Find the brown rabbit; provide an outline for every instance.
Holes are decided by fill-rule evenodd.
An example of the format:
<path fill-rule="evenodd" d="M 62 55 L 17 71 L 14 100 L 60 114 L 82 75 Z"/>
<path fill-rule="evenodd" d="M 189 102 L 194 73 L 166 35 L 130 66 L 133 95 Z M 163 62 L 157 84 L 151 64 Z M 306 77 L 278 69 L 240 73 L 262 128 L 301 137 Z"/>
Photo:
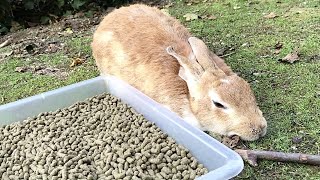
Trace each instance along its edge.
<path fill-rule="evenodd" d="M 223 60 L 210 51 L 202 40 L 192 36 L 186 28 L 175 19 L 163 13 L 156 8 L 143 5 L 132 5 L 114 10 L 103 19 L 94 34 L 93 41 L 91 45 L 96 63 L 102 75 L 110 74 L 114 75 L 130 84 L 166 107 L 175 112 L 192 125 L 205 131 L 209 131 L 226 136 L 238 135 L 244 140 L 255 140 L 266 134 L 267 123 L 259 108 L 249 85 L 246 81 L 238 76 L 225 64 Z"/>

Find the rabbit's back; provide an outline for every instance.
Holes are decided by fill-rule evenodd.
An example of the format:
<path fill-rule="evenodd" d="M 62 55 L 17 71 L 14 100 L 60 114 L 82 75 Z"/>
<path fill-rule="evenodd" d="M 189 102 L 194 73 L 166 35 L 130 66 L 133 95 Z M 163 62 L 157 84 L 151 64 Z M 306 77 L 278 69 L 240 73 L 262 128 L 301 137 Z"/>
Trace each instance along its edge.
<path fill-rule="evenodd" d="M 192 51 L 187 40 L 190 34 L 177 20 L 164 14 L 159 10 L 155 8 L 142 5 L 135 5 L 128 7 L 123 7 L 112 12 L 103 19 L 96 31 L 94 35 L 92 45 L 93 55 L 99 69 L 102 74 L 111 74 L 119 77 L 162 104 L 170 106 L 170 104 L 175 102 L 186 103 L 185 101 L 177 98 L 181 98 L 185 99 L 186 94 L 188 93 L 186 83 L 178 75 L 180 65 L 173 57 L 166 53 L 166 47 L 173 46 L 181 54 L 187 56 Z M 178 103 L 177 107 L 182 107 Z"/>

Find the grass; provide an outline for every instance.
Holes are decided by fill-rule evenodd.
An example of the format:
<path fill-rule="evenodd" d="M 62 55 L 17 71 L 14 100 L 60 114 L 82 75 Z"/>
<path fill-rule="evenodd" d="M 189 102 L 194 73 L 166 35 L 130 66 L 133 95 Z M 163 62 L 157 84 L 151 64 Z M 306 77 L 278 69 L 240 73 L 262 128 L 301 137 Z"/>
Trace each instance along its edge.
<path fill-rule="evenodd" d="M 251 84 L 261 108 L 268 122 L 268 131 L 267 136 L 258 141 L 246 144 L 250 149 L 273 150 L 287 152 L 296 152 L 316 154 L 320 154 L 320 99 L 319 95 L 320 89 L 320 43 L 319 29 L 320 7 L 316 7 L 317 1 L 283 1 L 279 3 L 273 1 L 229 1 L 210 1 L 206 3 L 201 3 L 189 5 L 183 2 L 179 2 L 171 9 L 170 13 L 181 20 L 191 31 L 195 35 L 205 40 L 212 50 L 217 51 L 231 47 L 235 49 L 230 56 L 225 57 L 226 62 L 237 72 Z M 281 163 L 266 161 L 261 161 L 258 168 L 246 165 L 244 170 L 236 179 L 320 179 L 319 167 L 297 164 Z M 299 47 L 300 61 L 293 64 L 282 63 L 277 61 Z M 183 16 L 187 13 L 194 13 L 200 16 L 207 15 L 213 15 L 218 18 L 214 20 L 202 19 L 187 22 Z M 279 41 L 284 45 L 279 54 L 274 54 L 275 46 Z M 279 16 L 271 20 L 263 17 L 263 16 L 272 12 Z M 296 145 L 292 142 L 293 137 L 302 137 L 302 142 Z"/>
<path fill-rule="evenodd" d="M 268 121 L 268 131 L 266 136 L 260 140 L 246 144 L 249 149 L 273 150 L 287 152 L 297 152 L 315 154 L 320 154 L 320 34 L 320 8 L 317 0 L 304 1 L 290 0 L 274 1 L 276 0 L 260 1 L 256 0 L 250 1 L 221 0 L 209 1 L 190 5 L 183 1 L 178 1 L 168 10 L 171 14 L 181 20 L 190 30 L 195 35 L 202 38 L 213 51 L 217 52 L 226 49 L 225 54 L 231 54 L 225 57 L 226 62 L 237 72 L 251 84 L 260 107 Z M 91 57 L 82 65 L 70 68 L 70 57 L 60 52 L 52 54 L 35 56 L 29 59 L 8 58 L 0 62 L 0 103 L 3 104 L 36 94 L 97 76 L 98 72 Z M 243 172 L 234 179 L 320 179 L 320 168 L 315 166 L 267 161 L 260 161 L 258 167 L 251 167 L 246 165 Z M 63 78 L 52 76 L 15 72 L 15 68 L 19 66 L 26 66 L 34 64 L 35 62 L 53 67 L 57 67 L 68 73 L 67 77 Z M 89 46 L 90 38 L 79 37 L 70 39 L 66 43 L 75 55 L 79 52 L 90 55 L 91 51 Z M 299 47 L 300 60 L 292 64 L 282 63 L 278 61 L 292 51 Z M 187 22 L 183 16 L 187 13 L 194 13 L 198 15 L 213 15 L 217 17 L 215 20 L 199 19 Z M 279 42 L 284 45 L 279 54 L 274 54 L 275 46 Z M 271 12 L 275 13 L 279 16 L 271 20 L 262 17 Z M 301 143 L 296 144 L 291 140 L 295 137 L 303 138 Z M 229 50 L 231 46 L 235 50 Z"/>
<path fill-rule="evenodd" d="M 75 56 L 79 53 L 87 54 L 91 55 L 91 50 L 88 44 L 91 40 L 91 39 L 81 37 L 79 38 L 73 38 L 66 41 L 67 47 L 72 47 L 71 50 L 73 55 L 66 56 L 63 52 L 59 52 L 51 54 L 45 54 L 27 58 L 8 58 L 0 62 L 0 104 L 4 104 L 10 102 L 54 89 L 71 84 L 98 76 L 98 72 L 93 59 L 91 56 L 81 65 L 71 68 L 70 66 L 72 59 L 71 57 Z M 59 73 L 55 75 L 41 75 L 30 72 L 21 73 L 15 71 L 16 67 L 27 67 L 40 64 L 49 67 L 57 68 L 63 73 L 68 74 L 63 76 Z"/>

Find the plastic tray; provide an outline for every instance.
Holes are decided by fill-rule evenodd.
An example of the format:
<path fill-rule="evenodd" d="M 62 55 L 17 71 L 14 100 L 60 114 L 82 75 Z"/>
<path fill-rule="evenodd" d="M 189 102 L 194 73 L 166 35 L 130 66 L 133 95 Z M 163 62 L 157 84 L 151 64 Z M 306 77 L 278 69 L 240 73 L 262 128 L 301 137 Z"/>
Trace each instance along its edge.
<path fill-rule="evenodd" d="M 108 92 L 118 97 L 123 101 L 133 107 L 138 112 L 144 115 L 146 119 L 153 122 L 164 132 L 176 140 L 176 142 L 186 147 L 210 172 L 196 179 L 201 180 L 205 179 L 212 180 L 223 180 L 232 178 L 239 174 L 243 168 L 243 161 L 239 155 L 224 145 L 200 130 L 191 126 L 184 121 L 177 115 L 156 102 L 136 89 L 124 82 L 112 76 L 105 77 L 100 76 L 95 78 L 84 81 L 33 96 L 0 106 L 0 125 L 8 124 L 26 119 L 27 117 L 34 116 L 42 112 L 50 111 L 54 111 L 59 108 L 67 107 L 77 102 L 104 92 Z"/>

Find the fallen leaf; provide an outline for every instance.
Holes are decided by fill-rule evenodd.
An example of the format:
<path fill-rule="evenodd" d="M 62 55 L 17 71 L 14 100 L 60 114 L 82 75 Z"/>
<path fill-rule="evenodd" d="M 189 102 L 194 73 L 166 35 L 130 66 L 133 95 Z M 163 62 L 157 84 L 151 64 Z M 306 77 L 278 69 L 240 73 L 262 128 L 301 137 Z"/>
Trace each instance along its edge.
<path fill-rule="evenodd" d="M 235 136 L 229 137 L 225 136 L 224 138 L 223 136 L 222 143 L 223 144 L 230 148 L 233 148 L 238 146 L 240 142 L 240 138 L 239 136 Z"/>
<path fill-rule="evenodd" d="M 278 16 L 273 12 L 272 12 L 267 15 L 263 16 L 263 17 L 268 19 L 272 19 Z"/>
<path fill-rule="evenodd" d="M 12 50 L 8 52 L 0 53 L 0 57 L 3 58 L 7 57 L 13 54 L 13 51 Z"/>
<path fill-rule="evenodd" d="M 38 71 L 42 69 L 44 69 L 44 67 L 40 66 L 33 66 L 32 69 L 34 72 Z"/>
<path fill-rule="evenodd" d="M 74 58 L 72 61 L 71 65 L 69 66 L 71 67 L 78 66 L 76 65 L 80 65 L 85 61 L 83 59 L 79 58 Z"/>
<path fill-rule="evenodd" d="M 15 70 L 15 72 L 21 72 L 22 73 L 27 71 L 28 69 L 28 67 L 16 67 Z"/>
<path fill-rule="evenodd" d="M 275 49 L 274 54 L 279 54 L 283 46 L 283 44 L 279 42 L 275 45 Z"/>
<path fill-rule="evenodd" d="M 293 63 L 298 60 L 299 60 L 298 51 L 296 50 L 294 50 L 294 52 L 287 54 L 283 59 L 282 57 L 281 61 L 286 62 Z"/>
<path fill-rule="evenodd" d="M 73 32 L 71 28 L 66 28 L 65 31 L 67 34 L 72 34 Z"/>
<path fill-rule="evenodd" d="M 274 54 L 279 54 L 281 50 L 282 49 L 276 49 L 274 52 Z"/>
<path fill-rule="evenodd" d="M 245 42 L 247 43 L 244 43 L 240 46 L 245 47 L 249 47 L 249 43 Z"/>
<path fill-rule="evenodd" d="M 256 73 L 252 73 L 252 75 L 256 76 L 260 76 L 264 73 L 254 72 Z"/>
<path fill-rule="evenodd" d="M 41 75 L 55 75 L 53 74 L 59 71 L 59 69 L 55 68 L 51 68 L 49 67 L 45 68 L 41 67 L 43 68 L 36 70 L 38 71 L 35 71 L 36 74 Z"/>
<path fill-rule="evenodd" d="M 205 15 L 200 17 L 203 19 L 213 20 L 217 19 L 217 17 L 213 15 Z"/>
<path fill-rule="evenodd" d="M 236 10 L 242 8 L 239 6 L 234 6 L 233 9 Z"/>
<path fill-rule="evenodd" d="M 279 42 L 277 42 L 276 46 L 275 44 L 275 49 L 281 49 L 283 46 L 283 44 Z"/>
<path fill-rule="evenodd" d="M 198 19 L 200 17 L 197 15 L 192 13 L 188 13 L 183 16 L 184 17 L 186 18 L 186 21 L 190 21 Z"/>

